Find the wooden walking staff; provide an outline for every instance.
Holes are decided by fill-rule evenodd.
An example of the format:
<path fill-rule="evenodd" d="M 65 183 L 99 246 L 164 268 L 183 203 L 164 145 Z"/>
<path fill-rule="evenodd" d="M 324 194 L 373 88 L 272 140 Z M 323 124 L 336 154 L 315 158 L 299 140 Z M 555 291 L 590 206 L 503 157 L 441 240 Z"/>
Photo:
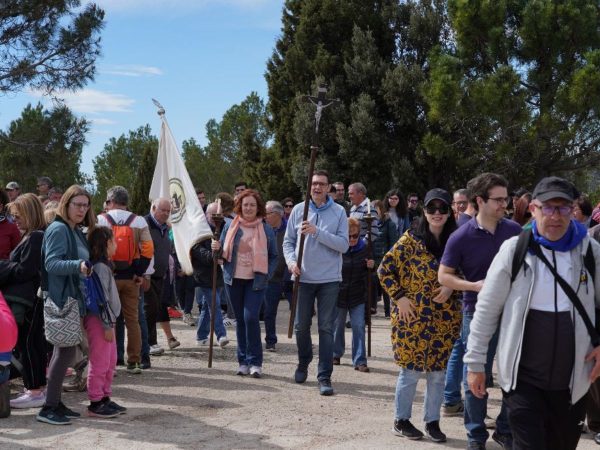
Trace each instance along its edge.
<path fill-rule="evenodd" d="M 318 93 L 317 97 L 310 96 L 306 96 L 306 100 L 316 106 L 315 119 L 315 129 L 313 137 L 313 143 L 311 146 L 311 155 L 310 159 L 305 201 L 304 206 L 302 222 L 307 220 L 309 208 L 309 204 L 311 197 L 311 188 L 317 151 L 319 147 L 319 125 L 323 109 L 324 109 L 339 101 L 337 100 L 326 99 L 327 90 L 325 86 L 318 87 Z M 288 338 L 292 338 L 294 325 L 300 276 L 295 277 L 292 296 L 288 332 Z M 305 239 L 305 234 L 301 234 L 296 264 L 301 271 Z"/>
<path fill-rule="evenodd" d="M 218 261 L 221 255 L 221 250 L 217 251 L 213 251 L 212 292 L 210 318 L 210 330 L 209 345 L 208 368 L 212 368 L 213 347 L 215 324 L 216 299 L 217 285 Z M 211 215 L 214 223 L 215 229 L 213 233 L 213 239 L 218 240 L 220 239 L 220 233 L 224 218 L 221 211 L 220 199 L 217 199 L 217 213 Z"/>
<path fill-rule="evenodd" d="M 368 266 L 367 293 L 367 311 L 366 315 L 367 325 L 367 356 L 371 357 L 371 316 L 372 294 L 372 277 L 373 269 Z M 369 202 L 368 213 L 362 217 L 367 223 L 367 255 L 368 259 L 373 259 L 372 240 L 372 224 L 375 219 L 375 217 L 371 215 L 370 206 Z"/>

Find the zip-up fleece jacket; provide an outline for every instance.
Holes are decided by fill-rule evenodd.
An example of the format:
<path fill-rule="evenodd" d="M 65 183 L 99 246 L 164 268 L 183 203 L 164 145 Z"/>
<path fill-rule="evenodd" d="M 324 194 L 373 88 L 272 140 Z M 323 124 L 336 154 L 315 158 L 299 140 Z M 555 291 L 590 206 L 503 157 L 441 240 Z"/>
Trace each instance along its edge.
<path fill-rule="evenodd" d="M 349 249 L 348 236 L 348 223 L 345 210 L 342 206 L 332 202 L 329 207 L 317 213 L 310 207 L 307 220 L 316 226 L 317 230 L 315 236 L 307 235 L 305 239 L 300 282 L 316 284 L 342 281 L 342 255 Z M 304 208 L 304 202 L 295 205 L 288 220 L 287 228 L 283 243 L 283 251 L 287 265 L 296 264 L 300 240 L 300 235 L 299 231 L 301 227 Z"/>
<path fill-rule="evenodd" d="M 488 271 L 483 288 L 479 293 L 474 317 L 471 323 L 466 354 L 463 359 L 471 372 L 483 372 L 490 339 L 500 323 L 499 339 L 497 352 L 498 382 L 503 391 L 508 392 L 516 388 L 518 371 L 522 350 L 525 325 L 537 272 L 534 255 L 527 253 L 524 264 L 511 286 L 512 263 L 518 237 L 513 237 L 503 243 Z M 600 307 L 600 245 L 587 235 L 580 244 L 570 252 L 573 265 L 573 278 L 568 280 L 576 293 L 579 285 L 578 296 L 593 324 L 595 319 L 595 307 Z M 594 362 L 585 362 L 586 355 L 592 350 L 591 339 L 582 319 L 571 303 L 571 314 L 575 336 L 575 358 L 570 382 L 571 400 L 573 405 L 586 394 L 590 386 L 589 378 Z M 596 263 L 596 273 L 593 278 L 587 273 L 587 286 L 584 282 L 579 287 L 581 274 L 585 269 L 583 258 L 591 244 Z M 544 265 L 543 270 L 548 270 Z"/>

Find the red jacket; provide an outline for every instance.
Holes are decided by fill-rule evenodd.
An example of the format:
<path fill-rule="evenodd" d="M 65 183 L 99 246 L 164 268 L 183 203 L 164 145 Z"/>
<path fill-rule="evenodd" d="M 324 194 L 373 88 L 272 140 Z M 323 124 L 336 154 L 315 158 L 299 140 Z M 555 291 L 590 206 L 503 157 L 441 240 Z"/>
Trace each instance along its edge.
<path fill-rule="evenodd" d="M 17 246 L 21 239 L 21 235 L 17 225 L 5 219 L 0 222 L 0 259 L 4 260 L 9 259 L 9 256 L 13 249 Z"/>
<path fill-rule="evenodd" d="M 0 293 L 0 330 L 3 330 L 0 333 L 0 353 L 12 351 L 16 344 L 18 335 L 18 331 L 16 323 L 10 308 L 6 302 L 1 292 Z"/>

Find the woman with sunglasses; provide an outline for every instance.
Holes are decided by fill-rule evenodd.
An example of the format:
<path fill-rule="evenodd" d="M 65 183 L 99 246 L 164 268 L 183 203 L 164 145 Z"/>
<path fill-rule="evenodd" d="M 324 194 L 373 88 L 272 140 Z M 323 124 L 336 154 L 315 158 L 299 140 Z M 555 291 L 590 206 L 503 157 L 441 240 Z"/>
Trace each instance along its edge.
<path fill-rule="evenodd" d="M 287 197 L 281 201 L 282 204 L 284 209 L 284 217 L 286 221 L 288 220 L 291 213 L 294 205 L 294 201 L 291 197 Z"/>
<path fill-rule="evenodd" d="M 425 430 L 428 437 L 435 442 L 445 442 L 447 436 L 440 430 L 439 422 L 445 382 L 445 370 L 455 341 L 459 334 L 461 317 L 459 300 L 451 289 L 440 286 L 437 280 L 437 271 L 448 237 L 456 228 L 454 217 L 451 210 L 451 198 L 447 190 L 433 189 L 426 193 L 424 215 L 416 222 L 415 227 L 406 232 L 384 257 L 378 271 L 380 282 L 392 300 L 391 320 L 392 324 L 392 338 L 395 360 L 400 367 L 395 396 L 395 420 L 393 430 L 395 434 L 415 440 L 423 438 L 423 433 L 412 425 L 410 421 L 417 382 L 421 375 L 425 376 L 427 383 L 424 402 L 424 412 Z"/>

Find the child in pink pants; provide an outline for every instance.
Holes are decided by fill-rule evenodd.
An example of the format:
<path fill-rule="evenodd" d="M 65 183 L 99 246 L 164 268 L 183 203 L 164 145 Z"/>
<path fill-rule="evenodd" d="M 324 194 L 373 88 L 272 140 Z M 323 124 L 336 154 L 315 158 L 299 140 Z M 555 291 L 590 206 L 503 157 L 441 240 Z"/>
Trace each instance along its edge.
<path fill-rule="evenodd" d="M 84 319 L 84 327 L 87 335 L 89 346 L 89 361 L 87 387 L 88 395 L 90 402 L 87 412 L 89 417 L 110 418 L 125 413 L 126 409 L 110 399 L 112 392 L 112 382 L 117 359 L 114 326 L 116 318 L 120 313 L 121 307 L 110 259 L 116 250 L 116 245 L 111 228 L 97 227 L 88 234 L 88 240 L 90 251 L 90 258 L 93 264 L 93 271 L 98 275 L 106 303 L 98 308 L 100 312 L 96 313 L 89 310 Z"/>

